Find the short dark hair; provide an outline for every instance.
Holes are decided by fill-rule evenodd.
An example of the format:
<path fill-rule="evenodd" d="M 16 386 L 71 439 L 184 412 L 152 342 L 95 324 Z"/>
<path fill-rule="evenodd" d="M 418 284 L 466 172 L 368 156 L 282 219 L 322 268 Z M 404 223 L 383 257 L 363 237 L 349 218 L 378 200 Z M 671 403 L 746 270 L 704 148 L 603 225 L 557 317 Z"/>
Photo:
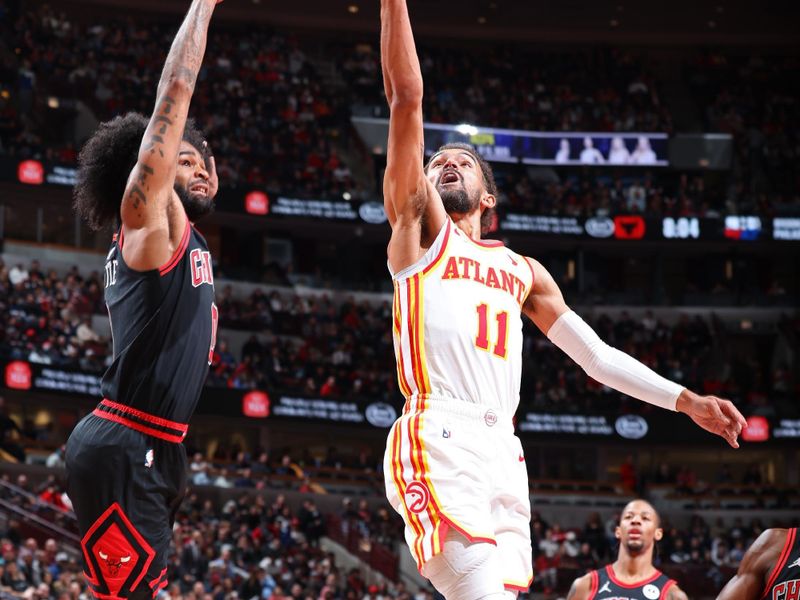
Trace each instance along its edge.
<path fill-rule="evenodd" d="M 77 179 L 73 194 L 73 208 L 88 224 L 92 229 L 98 230 L 118 222 L 121 202 L 130 173 L 136 163 L 140 146 L 149 121 L 144 115 L 133 111 L 101 124 L 79 152 Z M 206 158 L 207 154 L 202 134 L 196 127 L 193 120 L 188 119 L 182 138 L 193 146 Z"/>
<path fill-rule="evenodd" d="M 634 502 L 645 502 L 651 507 L 656 518 L 656 528 L 662 528 L 662 523 L 660 514 L 653 504 L 644 498 L 636 498 L 629 502 L 623 507 L 623 511 L 619 513 L 617 521 L 617 527 L 620 523 L 625 509 Z M 659 549 L 658 540 L 654 539 L 652 559 L 655 562 L 659 557 Z M 617 543 L 617 551 L 618 551 L 620 544 L 619 540 Z"/>
<path fill-rule="evenodd" d="M 481 169 L 484 185 L 488 193 L 496 197 L 498 192 L 492 169 L 488 162 L 480 155 L 475 147 L 470 144 L 459 142 L 452 142 L 439 147 L 425 166 L 426 173 L 433 158 L 442 151 L 454 149 L 465 151 L 471 155 L 476 161 Z M 482 233 L 486 233 L 491 225 L 494 215 L 496 211 L 494 207 L 485 210 L 481 215 L 481 225 Z"/>

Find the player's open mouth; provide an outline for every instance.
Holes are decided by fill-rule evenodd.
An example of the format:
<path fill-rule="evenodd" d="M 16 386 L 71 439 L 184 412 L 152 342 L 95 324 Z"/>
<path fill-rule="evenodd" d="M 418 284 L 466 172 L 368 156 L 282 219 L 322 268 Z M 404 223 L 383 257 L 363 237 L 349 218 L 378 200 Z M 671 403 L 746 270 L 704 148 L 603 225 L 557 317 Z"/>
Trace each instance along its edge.
<path fill-rule="evenodd" d="M 203 184 L 197 184 L 190 187 L 189 191 L 193 193 L 198 193 L 207 194 L 208 192 L 208 186 Z"/>
<path fill-rule="evenodd" d="M 440 179 L 440 184 L 446 184 L 459 182 L 460 178 L 458 174 L 454 171 L 448 171 L 443 173 Z"/>

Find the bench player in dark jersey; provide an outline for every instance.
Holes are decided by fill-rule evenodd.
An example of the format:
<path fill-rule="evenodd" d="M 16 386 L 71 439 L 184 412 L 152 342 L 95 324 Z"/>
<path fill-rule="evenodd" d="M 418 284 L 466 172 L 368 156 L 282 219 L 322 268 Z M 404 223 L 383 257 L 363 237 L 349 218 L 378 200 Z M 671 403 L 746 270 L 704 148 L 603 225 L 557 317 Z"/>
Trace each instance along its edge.
<path fill-rule="evenodd" d="M 717 600 L 800 600 L 800 541 L 797 528 L 791 529 L 768 529 L 761 534 L 747 551 L 736 574 L 718 596 Z"/>
<path fill-rule="evenodd" d="M 655 544 L 663 535 L 658 514 L 648 502 L 639 499 L 629 502 L 621 513 L 620 522 L 614 533 L 620 542 L 617 560 L 604 568 L 592 571 L 574 581 L 566 600 L 687 600 L 687 596 L 674 581 L 653 566 L 653 559 Z"/>
<path fill-rule="evenodd" d="M 102 380 L 103 401 L 75 427 L 67 443 L 68 490 L 80 526 L 87 581 L 93 596 L 106 600 L 121 598 L 152 598 L 167 585 L 166 568 L 174 514 L 185 491 L 187 460 L 182 443 L 206 377 L 216 334 L 217 317 L 210 255 L 205 241 L 192 223 L 212 210 L 217 184 L 213 160 L 203 139 L 186 116 L 206 46 L 208 28 L 217 0 L 193 0 L 168 54 L 158 87 L 154 112 L 149 119 L 134 112 L 102 124 L 80 153 L 75 210 L 96 228 L 122 223 L 105 261 L 105 298 L 111 323 L 115 358 Z"/>

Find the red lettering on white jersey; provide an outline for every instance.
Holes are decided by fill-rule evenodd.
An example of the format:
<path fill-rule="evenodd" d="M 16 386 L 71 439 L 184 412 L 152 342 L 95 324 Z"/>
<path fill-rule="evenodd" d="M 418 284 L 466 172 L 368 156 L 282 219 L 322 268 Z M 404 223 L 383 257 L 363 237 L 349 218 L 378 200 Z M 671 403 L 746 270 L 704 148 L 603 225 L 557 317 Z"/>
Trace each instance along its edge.
<path fill-rule="evenodd" d="M 441 280 L 464 279 L 469 279 L 491 288 L 500 289 L 514 296 L 518 303 L 522 302 L 525 289 L 525 283 L 514 274 L 500 268 L 482 266 L 480 262 L 472 258 L 461 256 L 457 257 L 451 256 L 447 262 Z"/>

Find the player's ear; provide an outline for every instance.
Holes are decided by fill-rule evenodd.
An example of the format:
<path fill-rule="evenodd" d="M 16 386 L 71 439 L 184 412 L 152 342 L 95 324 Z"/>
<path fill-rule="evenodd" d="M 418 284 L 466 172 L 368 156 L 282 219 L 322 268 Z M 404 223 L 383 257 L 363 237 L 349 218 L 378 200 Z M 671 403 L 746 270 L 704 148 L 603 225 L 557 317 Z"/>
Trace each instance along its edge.
<path fill-rule="evenodd" d="M 663 529 L 659 527 L 660 528 L 656 528 L 654 536 L 656 541 L 660 541 L 663 537 Z"/>
<path fill-rule="evenodd" d="M 485 209 L 489 209 L 495 207 L 497 203 L 496 197 L 493 194 L 485 193 L 484 194 L 481 199 L 481 204 Z"/>
<path fill-rule="evenodd" d="M 618 525 L 617 527 L 616 525 L 614 535 L 617 540 L 621 539 L 621 529 Z"/>

